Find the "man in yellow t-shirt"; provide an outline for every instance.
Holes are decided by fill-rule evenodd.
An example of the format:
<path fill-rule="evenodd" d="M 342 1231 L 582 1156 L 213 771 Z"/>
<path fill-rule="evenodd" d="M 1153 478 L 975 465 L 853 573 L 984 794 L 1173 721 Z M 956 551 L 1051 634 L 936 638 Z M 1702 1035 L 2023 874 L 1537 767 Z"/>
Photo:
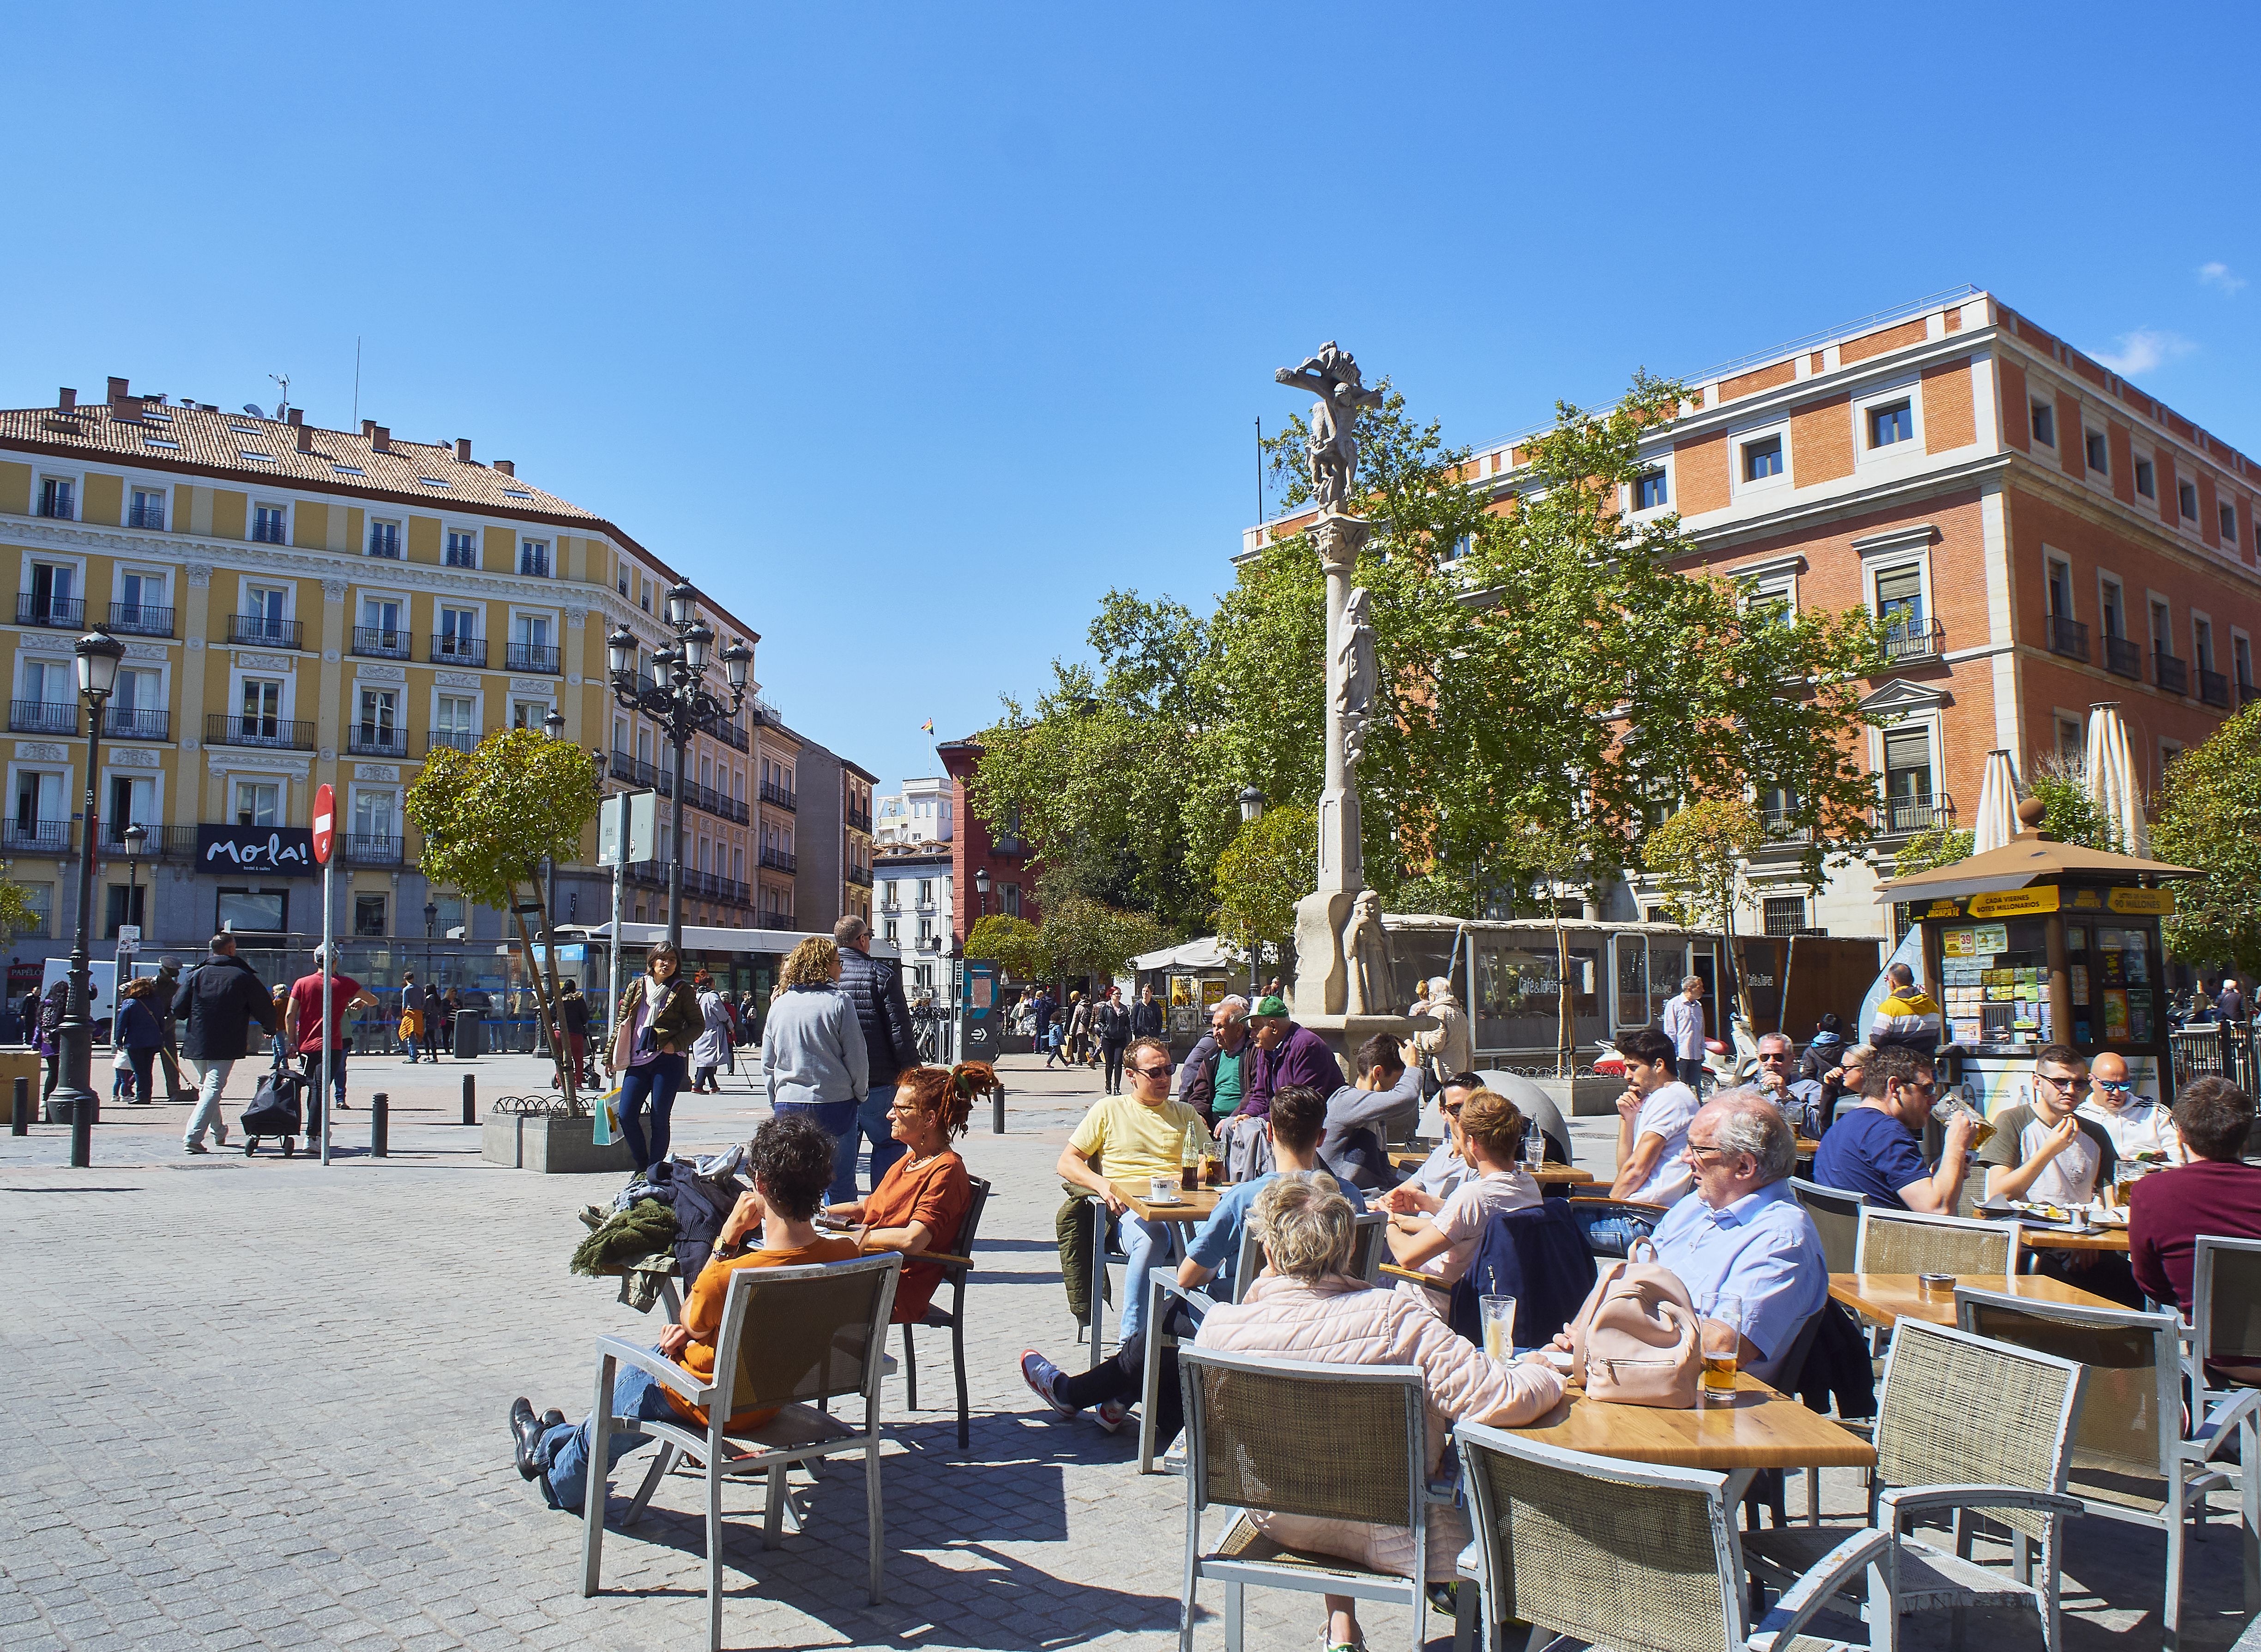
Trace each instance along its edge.
<path fill-rule="evenodd" d="M 1140 1038 L 1126 1047 L 1124 1069 L 1130 1094 L 1105 1098 L 1089 1110 L 1064 1148 L 1057 1167 L 1071 1197 L 1058 1223 L 1064 1280 L 1080 1323 L 1097 1306 L 1081 1302 L 1089 1275 L 1089 1253 L 1084 1250 L 1083 1195 L 1087 1192 L 1103 1196 L 1111 1218 L 1123 1218 L 1125 1204 L 1110 1185 L 1110 1179 L 1139 1184 L 1154 1175 L 1178 1176 L 1187 1131 L 1192 1130 L 1196 1148 L 1205 1150 L 1212 1138 L 1202 1112 L 1171 1098 L 1169 1086 L 1174 1067 L 1166 1045 L 1158 1038 Z M 1120 1335 L 1125 1344 L 1138 1334 L 1146 1293 L 1140 1286 L 1150 1267 L 1168 1259 L 1176 1232 L 1170 1224 L 1121 1219 L 1120 1234 L 1127 1261 L 1125 1296 Z"/>

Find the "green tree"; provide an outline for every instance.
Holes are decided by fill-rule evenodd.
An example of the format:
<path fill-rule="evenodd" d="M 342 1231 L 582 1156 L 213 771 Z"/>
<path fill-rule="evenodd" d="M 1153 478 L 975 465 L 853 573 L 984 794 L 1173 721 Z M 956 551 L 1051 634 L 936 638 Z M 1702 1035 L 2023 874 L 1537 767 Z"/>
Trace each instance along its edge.
<path fill-rule="evenodd" d="M 2044 803 L 2043 830 L 2064 843 L 2122 855 L 2130 851 L 2116 822 L 2099 807 L 2080 759 L 2052 751 L 2035 762 L 2028 777 L 2028 792 Z"/>
<path fill-rule="evenodd" d="M 1266 944 L 1285 951 L 1294 935 L 1294 902 L 1313 887 L 1316 880 L 1317 813 L 1304 805 L 1292 804 L 1267 810 L 1255 821 L 1243 823 L 1238 833 L 1217 860 L 1214 875 L 1217 908 L 1212 916 L 1217 936 L 1248 957 L 1259 957 Z"/>
<path fill-rule="evenodd" d="M 588 755 L 572 743 L 550 741 L 536 729 L 512 729 L 491 734 L 469 753 L 435 746 L 407 794 L 403 811 L 424 838 L 420 867 L 427 882 L 456 889 L 470 900 L 513 915 L 534 980 L 544 1034 L 556 1059 L 569 1110 L 581 1113 L 572 1065 L 563 1058 L 555 1007 L 557 993 L 554 958 L 537 954 L 518 897 L 521 885 L 528 886 L 545 934 L 550 928 L 540 871 L 542 859 L 576 860 L 600 796 Z"/>
<path fill-rule="evenodd" d="M 2248 706 L 2199 745 L 2178 755 L 2165 770 L 2157 822 L 2151 833 L 2151 850 L 2161 859 L 2200 869 L 2205 878 L 2176 885 L 2177 910 L 2163 925 L 2168 945 L 2178 956 L 2251 974 L 2261 972 L 2261 704 Z"/>
<path fill-rule="evenodd" d="M 966 958 L 995 962 L 1009 975 L 1023 981 L 1040 981 L 1053 974 L 1052 958 L 1044 947 L 1040 927 L 1016 916 L 994 913 L 978 919 L 963 947 Z"/>
<path fill-rule="evenodd" d="M 0 940 L 11 940 L 14 937 L 30 933 L 43 927 L 43 920 L 31 906 L 24 886 L 12 882 L 0 882 Z"/>
<path fill-rule="evenodd" d="M 1729 968 L 1733 969 L 1737 911 L 1744 898 L 1747 860 L 1766 843 L 1765 822 L 1755 807 L 1741 799 L 1712 798 L 1692 803 L 1675 812 L 1648 835 L 1642 850 L 1644 868 L 1658 878 L 1669 899 L 1669 907 L 1688 928 L 1714 928 L 1728 938 Z M 1752 1009 L 1737 970 L 1735 987 L 1741 1013 L 1748 1020 Z"/>
<path fill-rule="evenodd" d="M 1086 897 L 1072 896 L 1045 907 L 1041 930 L 1042 946 L 1061 973 L 1112 979 L 1126 971 L 1133 958 L 1166 945 L 1168 935 L 1149 914 L 1115 908 Z"/>
<path fill-rule="evenodd" d="M 1895 878 L 1907 876 L 1966 858 L 1973 852 L 1976 834 L 1969 829 L 1957 830 L 1935 825 L 1911 837 L 1894 856 L 1892 874 Z"/>

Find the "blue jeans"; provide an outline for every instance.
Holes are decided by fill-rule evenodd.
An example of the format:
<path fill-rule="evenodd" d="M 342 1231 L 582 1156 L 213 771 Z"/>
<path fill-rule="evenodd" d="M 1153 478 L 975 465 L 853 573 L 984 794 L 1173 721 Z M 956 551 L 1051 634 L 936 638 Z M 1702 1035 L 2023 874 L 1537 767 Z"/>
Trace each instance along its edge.
<path fill-rule="evenodd" d="M 543 1470 L 538 1481 L 549 1506 L 577 1513 L 584 1508 L 593 1416 L 578 1425 L 562 1424 L 547 1430 L 535 1447 L 535 1459 Z M 632 1368 L 621 1369 L 616 1377 L 612 1405 L 615 1426 L 607 1441 L 607 1472 L 625 1453 L 648 1441 L 650 1437 L 634 1430 L 635 1421 L 671 1419 L 682 1421 L 667 1403 L 664 1386 L 645 1371 Z"/>
<path fill-rule="evenodd" d="M 1127 1345 L 1139 1334 L 1146 1304 L 1149 1268 L 1166 1263 L 1175 1251 L 1176 1229 L 1170 1223 L 1142 1221 L 1126 1213 L 1119 1223 L 1118 1239 L 1126 1258 L 1125 1288 L 1117 1344 Z"/>
<path fill-rule="evenodd" d="M 827 1203 L 849 1203 L 856 1199 L 856 1167 L 858 1140 L 858 1103 L 851 1100 L 836 1103 L 779 1103 L 772 1110 L 779 1117 L 793 1113 L 805 1116 L 833 1140 L 835 1151 L 834 1177 L 827 1196 Z"/>
<path fill-rule="evenodd" d="M 686 1074 L 686 1057 L 661 1053 L 647 1063 L 628 1067 L 622 1075 L 618 1109 L 623 1131 L 638 1168 L 645 1168 L 667 1160 L 671 1140 L 671 1106 Z M 648 1105 L 652 1129 L 648 1141 L 643 1130 L 642 1114 Z"/>
<path fill-rule="evenodd" d="M 1651 1238 L 1654 1224 L 1647 1218 L 1632 1216 L 1586 1217 L 1573 1210 L 1574 1217 L 1583 1229 L 1590 1251 L 1597 1257 L 1626 1257 L 1633 1241 Z"/>
<path fill-rule="evenodd" d="M 420 1059 L 419 1038 L 416 1034 L 410 1034 L 406 1041 L 408 1051 L 407 1061 L 413 1065 Z"/>
<path fill-rule="evenodd" d="M 874 1192 L 889 1168 L 908 1151 L 902 1143 L 893 1138 L 890 1114 L 897 1087 L 892 1082 L 872 1085 L 857 1114 L 857 1130 L 863 1141 L 868 1145 L 870 1188 Z"/>

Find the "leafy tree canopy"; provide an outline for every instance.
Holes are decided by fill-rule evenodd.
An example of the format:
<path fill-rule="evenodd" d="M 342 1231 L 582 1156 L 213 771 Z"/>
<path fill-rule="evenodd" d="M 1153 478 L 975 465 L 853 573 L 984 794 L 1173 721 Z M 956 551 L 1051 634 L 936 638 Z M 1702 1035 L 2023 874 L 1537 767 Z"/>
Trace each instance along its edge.
<path fill-rule="evenodd" d="M 1010 975 L 1025 981 L 1041 980 L 1052 973 L 1051 956 L 1044 945 L 1039 926 L 1011 915 L 995 914 L 980 917 L 969 934 L 963 951 L 967 958 L 995 962 Z"/>
<path fill-rule="evenodd" d="M 2151 833 L 2151 851 L 2161 859 L 2203 870 L 2204 880 L 2176 885 L 2177 912 L 2163 923 L 2169 945 L 2181 957 L 2252 975 L 2261 971 L 2261 703 L 2247 707 L 2199 745 L 2182 753 L 2166 767 L 2157 822 Z"/>
<path fill-rule="evenodd" d="M 424 837 L 420 870 L 436 886 L 454 887 L 476 902 L 503 911 L 514 905 L 516 886 L 529 880 L 544 856 L 563 861 L 578 858 L 585 830 L 598 810 L 599 791 L 587 754 L 571 743 L 550 741 L 536 729 L 510 729 L 491 734 L 469 753 L 437 745 L 407 793 L 403 812 Z"/>

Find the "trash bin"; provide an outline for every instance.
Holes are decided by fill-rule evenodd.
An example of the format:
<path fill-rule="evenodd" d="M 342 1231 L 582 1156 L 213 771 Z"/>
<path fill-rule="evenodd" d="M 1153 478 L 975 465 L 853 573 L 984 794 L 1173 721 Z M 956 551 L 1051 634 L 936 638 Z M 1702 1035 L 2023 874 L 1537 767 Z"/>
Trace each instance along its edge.
<path fill-rule="evenodd" d="M 484 1054 L 484 1032 L 481 1015 L 477 1009 L 462 1009 L 456 1014 L 454 1024 L 453 1055 L 458 1059 L 474 1059 Z"/>

